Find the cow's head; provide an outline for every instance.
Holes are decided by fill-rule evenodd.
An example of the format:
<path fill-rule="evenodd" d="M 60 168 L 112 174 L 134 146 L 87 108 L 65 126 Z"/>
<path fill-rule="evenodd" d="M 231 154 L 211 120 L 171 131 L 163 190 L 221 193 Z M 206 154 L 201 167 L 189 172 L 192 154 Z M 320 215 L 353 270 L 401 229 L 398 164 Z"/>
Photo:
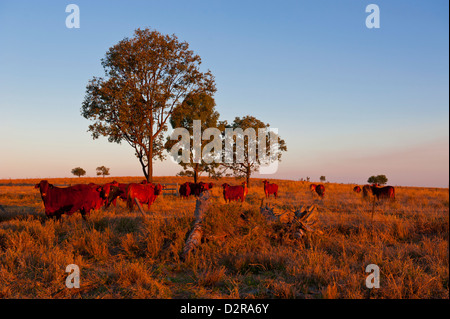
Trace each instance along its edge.
<path fill-rule="evenodd" d="M 154 186 L 154 194 L 156 195 L 160 195 L 162 191 L 163 188 L 165 188 L 165 185 L 164 187 L 160 184 L 158 184 Z"/>
<path fill-rule="evenodd" d="M 264 185 L 268 184 L 268 181 L 267 180 L 263 180 L 262 182 Z"/>
<path fill-rule="evenodd" d="M 122 189 L 117 186 L 112 185 L 110 188 L 110 191 L 105 204 L 106 207 L 109 207 L 112 202 L 118 197 L 125 193 Z"/>
<path fill-rule="evenodd" d="M 49 188 L 53 188 L 53 185 L 48 183 L 48 181 L 46 180 L 42 180 L 37 184 L 36 183 L 35 188 L 39 188 L 40 190 L 41 196 L 44 197 L 47 195 L 47 192 Z"/>
<path fill-rule="evenodd" d="M 230 185 L 226 183 L 225 184 L 224 182 L 221 186 L 225 189 Z"/>

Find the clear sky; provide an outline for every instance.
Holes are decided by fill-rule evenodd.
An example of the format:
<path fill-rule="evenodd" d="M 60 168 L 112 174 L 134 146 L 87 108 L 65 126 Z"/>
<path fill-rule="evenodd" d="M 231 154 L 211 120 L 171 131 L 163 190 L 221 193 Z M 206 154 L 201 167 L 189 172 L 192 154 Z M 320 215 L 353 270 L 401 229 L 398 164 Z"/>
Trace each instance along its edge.
<path fill-rule="evenodd" d="M 141 176 L 141 168 L 130 145 L 109 144 L 105 137 L 94 141 L 87 130 L 90 122 L 81 116 L 80 110 L 88 81 L 94 76 L 104 76 L 101 60 L 109 48 L 125 37 L 131 37 L 136 28 L 152 28 L 166 34 L 175 34 L 202 58 L 202 68 L 211 70 L 216 80 L 216 107 L 222 118 L 231 121 L 237 116 L 252 115 L 276 128 L 288 147 L 276 174 L 264 177 L 294 179 L 310 177 L 315 182 L 324 174 L 329 182 L 364 183 L 370 175 L 385 174 L 392 185 L 448 187 L 449 181 L 449 4 L 447 0 L 423 1 L 390 0 L 248 1 L 77 1 L 8 1 L 0 0 L 0 178 L 43 178 L 71 176 L 71 169 L 81 165 L 89 176 L 95 176 L 95 167 L 103 165 L 110 167 L 112 176 Z M 66 29 L 66 5 L 76 3 L 80 9 L 80 29 Z M 373 3 L 380 7 L 380 29 L 366 28 L 366 6 Z M 154 176 L 175 175 L 181 168 L 167 160 L 155 163 Z"/>

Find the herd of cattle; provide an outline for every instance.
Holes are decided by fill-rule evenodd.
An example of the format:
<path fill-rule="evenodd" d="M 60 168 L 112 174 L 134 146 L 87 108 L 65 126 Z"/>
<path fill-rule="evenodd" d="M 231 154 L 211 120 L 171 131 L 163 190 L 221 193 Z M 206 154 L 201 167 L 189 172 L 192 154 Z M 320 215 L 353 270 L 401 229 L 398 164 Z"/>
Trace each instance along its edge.
<path fill-rule="evenodd" d="M 51 184 L 46 180 L 43 180 L 34 186 L 39 189 L 45 208 L 45 212 L 48 217 L 54 216 L 58 219 L 64 214 L 70 215 L 79 210 L 84 220 L 90 215 L 91 210 L 97 210 L 103 207 L 108 207 L 112 204 L 116 206 L 117 197 L 126 203 L 127 207 L 132 211 L 136 200 L 141 204 L 147 204 L 148 210 L 166 186 L 158 184 L 149 183 L 145 180 L 140 183 L 133 183 L 125 184 L 114 181 L 103 185 L 99 185 L 94 183 L 86 184 L 79 184 L 67 187 L 58 187 Z M 378 199 L 386 198 L 395 199 L 395 189 L 391 186 L 381 187 L 375 183 L 371 185 L 355 186 L 353 191 L 357 193 L 363 192 L 363 197 L 369 197 L 371 194 Z M 227 183 L 222 184 L 224 202 L 239 201 L 244 202 L 245 198 L 248 193 L 247 182 L 237 185 L 230 185 Z M 198 197 L 201 193 L 214 187 L 214 183 L 206 183 L 202 182 L 198 183 L 186 182 L 179 187 L 179 193 L 180 197 L 185 199 L 191 196 Z M 271 194 L 277 199 L 278 193 L 278 185 L 264 180 L 264 192 L 267 199 Z M 310 184 L 310 190 L 318 194 L 322 199 L 325 194 L 325 187 L 321 184 Z"/>

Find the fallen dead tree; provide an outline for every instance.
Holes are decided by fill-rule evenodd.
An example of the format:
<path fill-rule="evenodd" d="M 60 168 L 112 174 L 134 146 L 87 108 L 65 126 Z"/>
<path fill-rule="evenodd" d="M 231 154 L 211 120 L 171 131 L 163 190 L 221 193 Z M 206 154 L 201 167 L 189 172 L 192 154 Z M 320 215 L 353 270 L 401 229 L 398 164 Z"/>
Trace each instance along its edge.
<path fill-rule="evenodd" d="M 209 191 L 203 191 L 200 195 L 196 202 L 196 206 L 194 214 L 195 220 L 193 227 L 186 241 L 182 252 L 180 256 L 182 260 L 186 260 L 192 251 L 193 252 L 196 248 L 196 247 L 200 245 L 204 234 L 202 223 L 206 213 L 208 210 L 210 203 L 209 201 L 210 197 Z"/>
<path fill-rule="evenodd" d="M 260 207 L 260 212 L 266 219 L 270 223 L 274 223 L 278 222 L 287 226 L 286 228 L 292 233 L 294 238 L 301 238 L 308 233 L 315 233 L 322 234 L 321 230 L 314 229 L 313 225 L 315 224 L 316 220 L 317 207 L 315 205 L 307 206 L 302 206 L 295 210 L 281 211 L 276 207 L 271 207 L 266 203 L 264 206 L 264 199 L 262 199 Z"/>
<path fill-rule="evenodd" d="M 314 233 L 323 234 L 320 230 L 314 229 L 315 218 L 317 211 L 316 205 L 307 206 L 303 206 L 295 210 L 280 210 L 279 208 L 269 206 L 268 204 L 264 205 L 264 198 L 260 207 L 260 212 L 265 218 L 267 222 L 276 228 L 282 226 L 282 233 L 287 233 L 294 238 L 301 238 L 308 233 Z M 192 228 L 188 235 L 183 249 L 180 255 L 180 260 L 187 260 L 191 254 L 195 251 L 202 242 L 206 242 L 210 240 L 223 242 L 228 236 L 227 232 L 222 233 L 206 234 L 204 220 L 204 218 L 210 209 L 210 200 L 211 196 L 209 191 L 203 191 L 197 200 L 194 214 L 195 218 Z M 247 223 L 247 218 L 241 213 L 239 221 L 235 220 L 234 223 Z M 257 225 L 251 232 L 261 228 Z"/>

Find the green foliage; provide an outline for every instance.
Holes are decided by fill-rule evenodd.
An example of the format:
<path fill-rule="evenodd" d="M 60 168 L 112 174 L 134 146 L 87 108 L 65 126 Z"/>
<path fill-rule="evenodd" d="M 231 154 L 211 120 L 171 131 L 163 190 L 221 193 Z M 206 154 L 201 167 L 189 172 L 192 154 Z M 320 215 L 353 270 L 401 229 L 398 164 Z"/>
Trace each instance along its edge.
<path fill-rule="evenodd" d="M 108 168 L 104 166 L 101 166 L 96 168 L 96 172 L 97 176 L 101 176 L 100 175 L 104 177 L 110 175 L 109 170 L 110 172 L 110 168 Z"/>
<path fill-rule="evenodd" d="M 81 167 L 77 167 L 73 169 L 72 169 L 71 173 L 76 176 L 80 177 L 86 175 L 86 171 L 82 168 Z"/>
<path fill-rule="evenodd" d="M 367 182 L 372 184 L 373 183 L 377 184 L 382 185 L 386 184 L 388 180 L 386 176 L 384 175 L 379 175 L 375 176 L 372 176 L 368 178 Z"/>
<path fill-rule="evenodd" d="M 183 170 L 177 175 L 194 177 L 194 182 L 197 182 L 198 177 L 203 173 L 207 173 L 209 177 L 213 177 L 215 178 L 220 176 L 220 172 L 218 170 L 220 164 L 215 162 L 207 163 L 202 160 L 201 163 L 195 163 L 193 159 L 194 147 L 192 139 L 194 135 L 193 126 L 194 120 L 201 120 L 201 131 L 203 132 L 209 128 L 218 128 L 219 130 L 223 130 L 224 126 L 219 120 L 219 114 L 215 108 L 216 104 L 214 99 L 211 95 L 204 93 L 190 94 L 183 102 L 175 108 L 170 119 L 171 126 L 174 128 L 184 128 L 188 130 L 191 138 L 190 147 L 190 162 L 188 163 L 180 162 L 179 164 Z M 165 146 L 168 151 L 179 141 L 173 140 L 168 139 Z M 208 139 L 201 139 L 201 149 L 203 150 L 204 146 L 209 143 L 213 136 Z"/>
<path fill-rule="evenodd" d="M 111 142 L 120 143 L 124 140 L 133 148 L 142 168 L 145 177 L 150 181 L 153 175 L 153 169 L 152 160 L 157 159 L 164 160 L 164 139 L 162 134 L 167 130 L 167 122 L 175 108 L 190 94 L 198 92 L 214 93 L 216 89 L 214 79 L 210 71 L 200 73 L 201 58 L 190 50 L 187 42 L 180 42 L 176 36 L 164 35 L 155 30 L 145 29 L 136 29 L 133 38 L 125 38 L 108 50 L 102 64 L 105 71 L 105 78 L 94 77 L 87 85 L 85 98 L 82 104 L 81 113 L 83 117 L 94 122 L 88 127 L 94 139 L 104 136 Z"/>
<path fill-rule="evenodd" d="M 320 176 L 320 180 L 321 182 L 325 182 L 326 181 L 326 177 L 324 176 Z"/>
<path fill-rule="evenodd" d="M 246 178 L 248 184 L 249 184 L 249 180 L 252 173 L 259 171 L 262 159 L 259 157 L 258 142 L 254 145 L 249 144 L 249 137 L 245 137 L 247 129 L 254 129 L 257 136 L 258 132 L 258 129 L 267 129 L 271 126 L 252 116 L 248 115 L 242 118 L 236 117 L 232 124 L 225 126 L 234 130 L 241 129 L 243 133 L 238 133 L 233 137 L 235 142 L 233 148 L 233 159 L 232 163 L 221 163 L 227 170 L 231 170 L 234 176 L 238 178 Z M 281 161 L 282 152 L 288 151 L 285 141 L 278 136 L 276 136 L 278 143 L 278 149 L 276 154 L 270 153 L 274 150 L 270 150 L 269 138 L 266 136 L 266 152 L 265 154 L 267 158 L 271 157 L 273 154 L 272 161 Z M 238 137 L 244 139 L 243 154 L 244 159 L 242 163 L 238 159 L 238 152 L 243 150 L 236 144 Z M 256 157 L 253 161 L 250 155 L 253 151 Z M 226 152 L 226 147 L 224 147 L 222 151 Z"/>

